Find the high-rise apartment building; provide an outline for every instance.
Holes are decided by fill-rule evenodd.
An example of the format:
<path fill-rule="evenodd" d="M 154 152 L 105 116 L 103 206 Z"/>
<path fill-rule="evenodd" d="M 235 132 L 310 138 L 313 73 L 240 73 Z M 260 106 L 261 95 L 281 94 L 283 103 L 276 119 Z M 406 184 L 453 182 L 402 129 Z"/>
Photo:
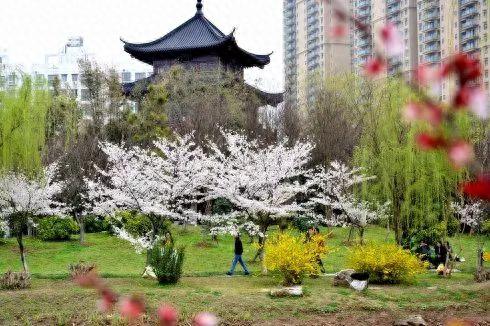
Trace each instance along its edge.
<path fill-rule="evenodd" d="M 419 35 L 419 64 L 440 64 L 456 53 L 461 52 L 480 59 L 482 63 L 483 75 L 482 83 L 488 93 L 490 92 L 489 83 L 489 65 L 488 40 L 489 8 L 487 0 L 418 0 Z M 440 95 L 442 100 L 449 101 L 451 96 L 455 91 L 456 85 L 454 80 L 447 80 L 443 83 Z"/>
<path fill-rule="evenodd" d="M 288 96 L 287 100 L 294 105 L 302 106 L 314 95 L 314 88 L 311 82 L 316 75 L 324 78 L 351 71 L 351 65 L 350 36 L 335 37 L 329 32 L 336 23 L 328 0 L 284 0 L 284 27 L 285 71 L 286 85 Z M 340 2 L 350 9 L 350 0 L 343 0 Z"/>
<path fill-rule="evenodd" d="M 371 28 L 372 34 L 368 35 L 350 25 L 350 35 L 339 42 L 329 36 L 328 30 L 333 24 L 331 10 L 325 0 L 284 0 L 284 26 L 286 85 L 291 98 L 300 102 L 309 97 L 308 76 L 317 70 L 325 77 L 331 76 L 340 71 L 348 71 L 345 60 L 347 49 L 350 51 L 351 69 L 354 73 L 360 73 L 367 60 L 380 50 L 379 30 L 388 23 L 396 25 L 403 39 L 404 47 L 402 55 L 389 59 L 386 75 L 390 76 L 401 73 L 409 79 L 420 64 L 437 65 L 456 53 L 461 52 L 480 58 L 483 68 L 483 77 L 482 84 L 490 95 L 490 42 L 489 38 L 490 12 L 490 3 L 486 0 L 351 0 L 344 3 L 346 7 L 357 19 Z M 455 80 L 447 80 L 441 86 L 440 97 L 447 102 L 456 89 Z"/>
<path fill-rule="evenodd" d="M 361 22 L 370 26 L 372 31 L 371 35 L 367 35 L 358 29 L 353 27 L 351 31 L 352 39 L 352 63 L 353 71 L 359 72 L 369 57 L 371 57 L 375 51 L 381 51 L 375 46 L 379 43 L 379 30 L 388 23 L 394 24 L 400 32 L 403 39 L 404 46 L 403 53 L 399 56 L 391 58 L 388 64 L 387 74 L 392 75 L 397 73 L 401 73 L 410 76 L 416 68 L 418 63 L 417 50 L 418 45 L 417 32 L 417 7 L 416 0 L 351 0 L 352 12 Z"/>

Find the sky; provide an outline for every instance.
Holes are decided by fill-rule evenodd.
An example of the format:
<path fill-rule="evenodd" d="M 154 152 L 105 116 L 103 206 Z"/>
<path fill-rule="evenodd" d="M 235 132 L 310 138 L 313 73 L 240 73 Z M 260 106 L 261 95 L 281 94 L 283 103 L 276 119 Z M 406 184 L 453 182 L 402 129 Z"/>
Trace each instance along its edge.
<path fill-rule="evenodd" d="M 57 53 L 63 46 L 69 37 L 82 36 L 88 53 L 94 53 L 98 62 L 106 66 L 131 65 L 141 65 L 124 52 L 120 38 L 137 43 L 151 41 L 164 35 L 194 15 L 196 0 L 0 0 L 0 49 L 7 49 L 11 63 L 22 64 L 28 72 L 34 63 L 44 63 L 44 55 Z M 282 91 L 284 87 L 283 74 L 282 19 L 282 0 L 203 0 L 205 16 L 227 35 L 236 27 L 235 35 L 239 46 L 250 52 L 261 54 L 273 53 L 270 64 L 263 69 L 248 69 L 245 74 L 247 81 L 267 91 Z"/>

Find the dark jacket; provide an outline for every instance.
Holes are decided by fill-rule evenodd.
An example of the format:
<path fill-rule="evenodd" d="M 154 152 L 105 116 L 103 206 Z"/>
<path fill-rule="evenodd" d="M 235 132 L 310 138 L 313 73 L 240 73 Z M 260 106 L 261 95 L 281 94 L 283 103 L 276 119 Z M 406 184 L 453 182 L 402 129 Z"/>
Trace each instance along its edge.
<path fill-rule="evenodd" d="M 243 245 L 239 237 L 236 237 L 235 240 L 235 247 L 234 251 L 236 255 L 242 255 L 243 253 Z"/>

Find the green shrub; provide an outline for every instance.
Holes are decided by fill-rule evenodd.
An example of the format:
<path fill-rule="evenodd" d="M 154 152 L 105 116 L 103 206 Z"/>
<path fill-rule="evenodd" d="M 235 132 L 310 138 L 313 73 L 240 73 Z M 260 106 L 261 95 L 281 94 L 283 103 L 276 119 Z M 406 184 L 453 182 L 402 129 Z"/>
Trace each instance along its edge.
<path fill-rule="evenodd" d="M 146 215 L 140 214 L 133 214 L 131 217 L 127 218 L 127 220 L 123 222 L 124 225 L 124 229 L 130 234 L 136 237 L 144 235 L 152 231 L 152 226 L 150 220 Z"/>
<path fill-rule="evenodd" d="M 153 270 L 160 284 L 174 284 L 178 282 L 182 274 L 182 270 L 184 258 L 184 247 L 174 248 L 173 242 L 162 246 L 156 246 L 149 251 L 149 263 Z"/>
<path fill-rule="evenodd" d="M 401 247 L 394 244 L 378 244 L 374 243 L 363 246 L 356 246 L 350 253 L 348 259 L 348 266 L 358 272 L 367 272 L 370 276 L 370 282 L 375 283 L 388 283 L 392 284 L 401 283 L 409 283 L 413 282 L 416 275 L 424 272 L 425 268 L 425 264 L 420 261 L 417 257 Z"/>
<path fill-rule="evenodd" d="M 488 235 L 490 235 L 490 220 L 487 220 L 483 222 L 482 225 L 481 229 L 483 234 Z"/>
<path fill-rule="evenodd" d="M 105 218 L 96 216 L 88 215 L 90 216 L 86 216 L 84 221 L 85 223 L 85 229 L 86 233 L 98 233 L 106 231 L 108 231 L 110 227 L 109 223 Z"/>
<path fill-rule="evenodd" d="M 38 225 L 37 230 L 37 235 L 41 240 L 46 241 L 64 241 L 69 240 L 72 234 L 76 234 L 79 230 L 77 224 L 70 218 L 63 218 L 52 216 L 54 217 L 48 217 L 41 219 Z"/>

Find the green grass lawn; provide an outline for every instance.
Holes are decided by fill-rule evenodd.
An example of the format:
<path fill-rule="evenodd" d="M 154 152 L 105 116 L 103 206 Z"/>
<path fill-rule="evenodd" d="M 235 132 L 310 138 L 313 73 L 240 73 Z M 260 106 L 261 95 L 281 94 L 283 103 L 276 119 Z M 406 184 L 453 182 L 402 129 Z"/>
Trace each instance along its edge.
<path fill-rule="evenodd" d="M 139 275 L 144 267 L 145 256 L 136 254 L 129 244 L 115 237 L 104 234 L 88 234 L 88 246 L 80 246 L 75 238 L 69 242 L 43 242 L 36 239 L 26 239 L 28 264 L 34 276 L 32 289 L 20 291 L 0 291 L 0 325 L 95 325 L 120 324 L 116 317 L 105 317 L 94 312 L 96 298 L 93 291 L 79 288 L 67 280 L 67 265 L 81 260 L 96 263 L 98 269 L 118 292 L 125 294 L 137 292 L 146 295 L 150 307 L 156 307 L 159 302 L 170 302 L 178 307 L 186 318 L 202 310 L 215 312 L 229 325 L 267 324 L 272 325 L 369 324 L 390 325 L 396 317 L 415 312 L 421 313 L 435 323 L 450 315 L 489 317 L 490 284 L 475 284 L 472 275 L 475 268 L 476 239 L 467 235 L 450 240 L 457 252 L 462 244 L 462 254 L 467 262 L 457 264 L 462 273 L 455 273 L 451 278 L 443 279 L 432 273 L 421 275 L 415 285 L 381 286 L 372 286 L 367 292 L 360 294 L 349 289 L 332 287 L 330 277 L 321 277 L 317 279 L 307 279 L 305 283 L 306 296 L 298 299 L 271 299 L 266 292 L 279 283 L 279 279 L 269 276 L 261 276 L 259 263 L 249 264 L 254 275 L 250 277 L 237 277 L 229 278 L 223 275 L 229 267 L 233 254 L 233 238 L 221 236 L 217 245 L 202 236 L 200 228 L 174 229 L 176 241 L 187 248 L 184 269 L 185 277 L 176 286 L 160 286 L 154 281 L 141 279 Z M 346 267 L 346 258 L 349 248 L 343 245 L 349 230 L 335 228 L 327 244 L 333 250 L 324 260 L 328 272 L 334 272 Z M 6 244 L 0 246 L 0 273 L 9 269 L 20 270 L 20 262 L 16 242 L 9 239 Z M 371 241 L 393 241 L 384 229 L 373 227 L 366 230 L 366 240 Z M 245 257 L 247 261 L 253 257 L 255 249 L 244 237 Z"/>
<path fill-rule="evenodd" d="M 138 255 L 129 243 L 111 235 L 103 234 L 87 234 L 87 246 L 81 246 L 76 238 L 68 242 L 44 242 L 35 238 L 26 238 L 27 258 L 31 273 L 37 278 L 54 278 L 67 276 L 67 265 L 81 261 L 92 262 L 96 264 L 100 273 L 107 277 L 121 277 L 138 276 L 143 270 L 145 263 L 145 254 Z M 233 257 L 233 238 L 229 236 L 221 236 L 216 244 L 202 234 L 201 229 L 197 227 L 189 227 L 185 229 L 180 228 L 173 230 L 178 245 L 183 245 L 187 248 L 183 272 L 187 276 L 201 276 L 220 275 L 226 273 Z M 326 243 L 333 250 L 325 257 L 324 262 L 327 272 L 335 272 L 346 267 L 346 258 L 350 249 L 343 244 L 347 238 L 348 229 L 340 228 L 331 229 L 332 236 Z M 462 256 L 466 258 L 466 262 L 457 264 L 457 268 L 468 273 L 474 272 L 476 264 L 476 251 L 477 241 L 475 237 L 464 235 L 450 240 L 457 253 L 462 247 Z M 21 268 L 17 245 L 15 239 L 9 239 L 5 245 L 0 245 L 0 273 L 10 269 L 17 270 Z M 366 241 L 393 241 L 393 235 L 378 227 L 371 227 L 366 232 Z M 247 262 L 252 259 L 256 251 L 255 246 L 248 243 L 248 238 L 244 236 L 244 256 Z M 258 272 L 260 268 L 259 263 L 249 264 L 252 271 Z M 324 229 L 324 233 L 331 232 Z"/>

